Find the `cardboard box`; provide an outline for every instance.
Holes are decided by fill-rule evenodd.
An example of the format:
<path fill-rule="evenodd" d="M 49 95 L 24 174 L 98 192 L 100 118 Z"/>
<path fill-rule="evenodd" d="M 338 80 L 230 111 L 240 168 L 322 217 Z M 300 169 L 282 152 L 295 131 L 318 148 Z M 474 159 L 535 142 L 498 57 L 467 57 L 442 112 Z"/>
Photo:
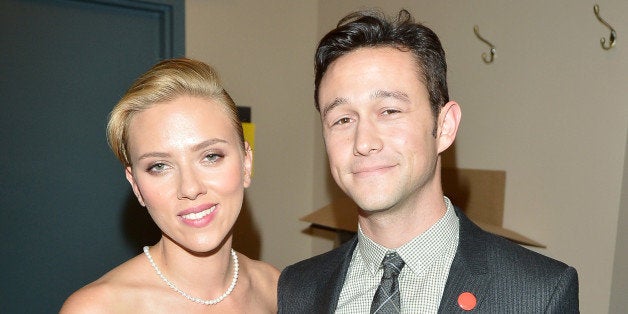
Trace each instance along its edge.
<path fill-rule="evenodd" d="M 443 168 L 441 172 L 442 177 L 444 194 L 457 206 L 461 208 L 470 219 L 484 230 L 511 240 L 519 244 L 544 248 L 545 245 L 512 230 L 503 227 L 503 219 L 505 188 L 505 171 L 450 168 Z M 308 222 L 314 227 L 334 230 L 338 232 L 342 242 L 357 231 L 358 206 L 347 197 L 337 200 L 299 219 Z"/>

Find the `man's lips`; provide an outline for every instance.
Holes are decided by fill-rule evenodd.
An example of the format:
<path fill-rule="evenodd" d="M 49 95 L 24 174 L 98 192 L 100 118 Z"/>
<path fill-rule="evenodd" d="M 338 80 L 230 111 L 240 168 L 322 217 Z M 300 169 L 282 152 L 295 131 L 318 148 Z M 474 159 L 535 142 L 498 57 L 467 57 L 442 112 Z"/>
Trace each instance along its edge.
<path fill-rule="evenodd" d="M 372 166 L 366 166 L 360 167 L 353 169 L 351 173 L 353 174 L 360 175 L 366 175 L 379 172 L 388 170 L 393 167 L 395 166 L 391 165 L 374 165 Z"/>

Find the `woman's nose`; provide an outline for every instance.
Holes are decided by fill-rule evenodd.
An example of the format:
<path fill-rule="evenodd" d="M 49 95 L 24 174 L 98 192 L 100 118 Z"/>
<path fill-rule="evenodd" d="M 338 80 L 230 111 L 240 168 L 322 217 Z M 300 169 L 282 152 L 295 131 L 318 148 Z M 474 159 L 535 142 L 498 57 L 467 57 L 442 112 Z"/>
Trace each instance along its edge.
<path fill-rule="evenodd" d="M 206 193 L 206 189 L 204 184 L 200 177 L 194 169 L 181 169 L 180 173 L 178 193 L 177 192 L 178 199 L 184 199 L 184 198 L 192 200 L 196 199 L 198 196 Z"/>

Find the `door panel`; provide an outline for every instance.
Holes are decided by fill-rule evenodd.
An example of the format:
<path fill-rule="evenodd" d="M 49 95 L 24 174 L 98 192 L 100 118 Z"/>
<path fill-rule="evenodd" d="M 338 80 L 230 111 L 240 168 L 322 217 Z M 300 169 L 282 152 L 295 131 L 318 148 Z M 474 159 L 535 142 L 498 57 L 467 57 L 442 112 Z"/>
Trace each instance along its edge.
<path fill-rule="evenodd" d="M 63 301 L 71 292 L 96 279 L 110 269 L 140 252 L 141 246 L 157 239 L 158 233 L 143 210 L 136 204 L 120 165 L 106 145 L 105 128 L 108 113 L 133 80 L 160 59 L 183 55 L 183 0 L 140 2 L 135 1 L 1 0 L 0 5 L 0 136 L 0 196 L 1 274 L 0 313 L 48 313 L 58 311 Z"/>

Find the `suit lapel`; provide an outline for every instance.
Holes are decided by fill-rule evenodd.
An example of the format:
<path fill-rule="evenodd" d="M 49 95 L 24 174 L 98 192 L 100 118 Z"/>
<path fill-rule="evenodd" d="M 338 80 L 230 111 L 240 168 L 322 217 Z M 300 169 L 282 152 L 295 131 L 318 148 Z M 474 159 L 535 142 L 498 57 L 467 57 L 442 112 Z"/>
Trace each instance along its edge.
<path fill-rule="evenodd" d="M 345 244 L 346 249 L 342 250 L 338 256 L 339 258 L 334 261 L 337 265 L 323 289 L 324 293 L 320 295 L 319 301 L 319 305 L 317 313 L 334 313 L 336 309 L 340 294 L 342 290 L 346 276 L 352 257 L 352 256 L 357 244 L 357 236 L 355 236 Z"/>
<path fill-rule="evenodd" d="M 463 214 L 460 210 L 456 208 L 456 213 L 459 218 L 460 223 L 459 240 L 457 251 L 451 266 L 447 282 L 444 290 L 439 309 L 439 313 L 445 313 L 464 312 L 458 304 L 458 298 L 462 292 L 471 292 L 476 298 L 478 302 L 474 309 L 479 309 L 481 305 L 486 299 L 487 293 L 486 289 L 490 280 L 490 275 L 487 271 L 487 265 L 486 246 L 488 242 L 484 240 L 484 233 Z"/>
<path fill-rule="evenodd" d="M 460 224 L 459 237 L 459 242 L 456 254 L 452 263 L 439 308 L 439 313 L 447 313 L 464 312 L 458 304 L 458 298 L 462 292 L 471 292 L 477 299 L 476 310 L 481 308 L 482 303 L 486 301 L 487 291 L 490 275 L 487 270 L 488 263 L 486 254 L 488 242 L 484 239 L 486 234 L 466 217 L 457 207 L 456 211 Z M 343 245 L 347 248 L 341 250 L 334 261 L 337 265 L 324 285 L 318 300 L 317 313 L 335 313 L 338 301 L 354 251 L 358 242 L 356 236 Z"/>

